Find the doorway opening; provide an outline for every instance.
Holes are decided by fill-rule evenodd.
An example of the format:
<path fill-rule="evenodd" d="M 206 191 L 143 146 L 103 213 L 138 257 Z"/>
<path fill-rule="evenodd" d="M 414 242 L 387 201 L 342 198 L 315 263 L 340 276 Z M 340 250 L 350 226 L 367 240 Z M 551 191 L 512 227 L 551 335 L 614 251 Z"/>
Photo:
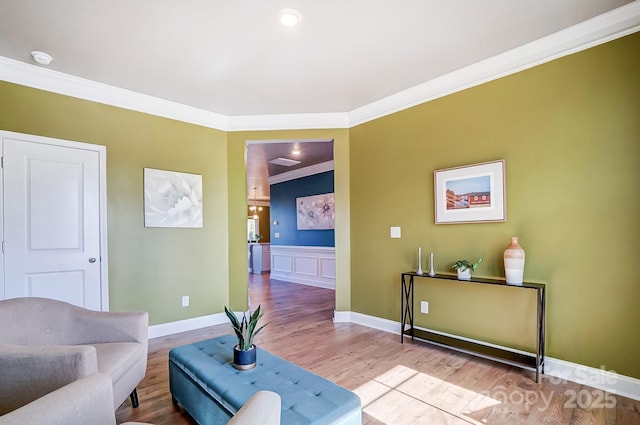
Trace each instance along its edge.
<path fill-rule="evenodd" d="M 250 305 L 252 285 L 275 285 L 284 282 L 320 287 L 333 290 L 335 307 L 335 229 L 298 229 L 297 222 L 298 207 L 295 201 L 305 196 L 331 194 L 333 200 L 334 184 L 334 148 L 332 139 L 299 140 L 246 140 L 247 188 L 247 221 L 248 261 Z M 333 212 L 333 203 L 325 206 Z"/>

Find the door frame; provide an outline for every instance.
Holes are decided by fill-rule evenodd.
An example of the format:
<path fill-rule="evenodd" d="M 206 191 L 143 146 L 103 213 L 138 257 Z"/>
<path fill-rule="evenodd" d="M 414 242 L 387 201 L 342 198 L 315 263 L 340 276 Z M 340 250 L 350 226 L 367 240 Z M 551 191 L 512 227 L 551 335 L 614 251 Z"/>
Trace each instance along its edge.
<path fill-rule="evenodd" d="M 4 159 L 4 139 L 14 139 L 55 146 L 91 151 L 98 153 L 99 179 L 99 238 L 100 260 L 100 281 L 101 311 L 109 311 L 108 257 L 107 229 L 106 158 L 106 146 L 66 140 L 15 132 L 0 130 L 0 153 Z M 0 238 L 4 245 L 4 184 L 3 180 L 4 172 L 0 172 Z M 4 246 L 3 252 L 0 256 L 0 299 L 5 299 L 5 281 Z"/>
<path fill-rule="evenodd" d="M 316 138 L 299 138 L 247 139 L 244 140 L 244 156 L 245 158 L 244 169 L 246 189 L 245 191 L 246 199 L 245 205 L 250 206 L 248 174 L 247 159 L 249 146 L 252 145 L 278 143 L 305 143 L 332 142 L 333 152 L 331 161 L 335 164 L 336 150 L 336 137 L 318 137 Z M 338 297 L 340 296 L 338 286 L 338 272 L 336 268 L 336 275 L 334 278 L 334 321 L 336 316 L 339 303 Z M 334 256 L 337 262 L 337 253 L 343 249 L 338 247 L 338 242 L 334 240 Z M 340 192 L 336 186 L 335 165 L 331 168 L 334 172 L 333 183 L 334 181 L 334 193 Z M 339 223 L 343 221 L 336 221 L 335 232 L 337 235 Z M 249 279 L 247 279 L 247 293 L 248 291 Z M 295 174 L 296 170 L 288 172 Z M 295 179 L 306 176 L 299 176 L 292 179 Z M 269 228 L 272 223 L 269 220 Z M 251 267 L 253 266 L 251 258 Z M 284 181 L 290 180 L 286 178 Z M 314 167 L 313 165 L 308 168 Z M 340 321 L 345 321 L 341 319 Z"/>

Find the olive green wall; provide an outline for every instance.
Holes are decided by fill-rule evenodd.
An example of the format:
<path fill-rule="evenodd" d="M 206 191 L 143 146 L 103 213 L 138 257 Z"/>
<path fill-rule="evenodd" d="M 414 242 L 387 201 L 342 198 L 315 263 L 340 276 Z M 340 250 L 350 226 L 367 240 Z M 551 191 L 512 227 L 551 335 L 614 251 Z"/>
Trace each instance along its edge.
<path fill-rule="evenodd" d="M 228 234 L 226 136 L 224 132 L 11 84 L 0 81 L 0 129 L 107 146 L 107 162 L 109 291 L 111 310 L 149 310 L 151 325 L 221 312 L 228 299 Z M 203 210 L 204 229 L 145 228 L 143 209 L 143 171 L 145 167 L 201 174 L 203 178 Z M 181 295 L 190 295 L 190 308 L 181 308 Z"/>
<path fill-rule="evenodd" d="M 246 206 L 245 140 L 333 138 L 335 151 L 337 288 L 335 308 L 399 321 L 399 272 L 415 268 L 416 246 L 436 253 L 436 270 L 446 272 L 450 263 L 463 256 L 486 258 L 477 274 L 502 277 L 501 256 L 510 235 L 518 235 L 527 253 L 525 279 L 548 283 L 548 356 L 596 367 L 602 365 L 623 374 L 640 378 L 637 354 L 640 350 L 640 279 L 633 270 L 638 250 L 640 193 L 640 93 L 640 35 L 636 34 L 559 60 L 352 128 L 335 130 L 224 132 L 0 82 L 0 129 L 107 145 L 107 169 L 110 295 L 112 310 L 148 310 L 152 325 L 220 312 L 226 302 L 236 311 L 247 307 Z M 419 325 L 526 349 L 532 347 L 534 300 L 526 291 L 431 280 L 417 284 L 416 302 L 425 299 L 431 303 L 429 316 L 416 315 Z M 433 225 L 433 170 L 496 159 L 506 159 L 508 222 L 502 223 Z M 204 191 L 204 229 L 145 229 L 143 224 L 142 175 L 144 166 L 202 174 Z M 402 239 L 389 239 L 389 226 L 402 226 Z M 180 295 L 191 295 L 190 308 L 180 308 Z"/>
<path fill-rule="evenodd" d="M 595 367 L 604 366 L 619 373 L 640 378 L 640 307 L 640 282 L 635 263 L 638 256 L 640 230 L 640 34 L 636 34 L 352 128 L 350 134 L 351 156 L 352 310 L 396 321 L 400 321 L 399 272 L 415 269 L 418 245 L 426 252 L 434 251 L 437 272 L 452 272 L 448 265 L 462 257 L 485 257 L 476 275 L 504 276 L 501 256 L 512 235 L 517 236 L 526 252 L 525 280 L 547 282 L 547 354 L 552 357 Z M 536 299 L 525 290 L 421 279 L 417 283 L 416 301 L 429 300 L 430 314 L 416 314 L 417 325 L 526 349 L 532 349 Z M 508 222 L 434 225 L 433 170 L 488 161 L 506 159 Z M 389 239 L 389 226 L 402 226 L 402 239 Z"/>
<path fill-rule="evenodd" d="M 350 210 L 349 129 L 312 129 L 307 130 L 258 131 L 234 132 L 228 134 L 229 146 L 229 161 L 228 165 L 230 172 L 229 181 L 234 183 L 229 189 L 230 194 L 234 194 L 243 199 L 233 200 L 245 208 L 247 204 L 246 193 L 246 170 L 245 153 L 247 141 L 332 139 L 334 143 L 334 170 L 336 221 L 336 311 L 351 311 L 351 291 L 350 284 L 351 280 L 350 241 Z M 234 245 L 230 248 L 231 262 L 231 281 L 246 279 L 246 246 L 242 244 Z M 246 308 L 247 293 L 246 286 L 232 284 L 230 297 L 232 305 L 236 309 Z M 242 238 L 246 238 L 246 217 L 239 215 L 235 218 L 232 214 L 230 218 L 234 229 L 230 234 L 233 242 L 237 231 Z M 239 264 L 244 264 L 244 275 Z"/>

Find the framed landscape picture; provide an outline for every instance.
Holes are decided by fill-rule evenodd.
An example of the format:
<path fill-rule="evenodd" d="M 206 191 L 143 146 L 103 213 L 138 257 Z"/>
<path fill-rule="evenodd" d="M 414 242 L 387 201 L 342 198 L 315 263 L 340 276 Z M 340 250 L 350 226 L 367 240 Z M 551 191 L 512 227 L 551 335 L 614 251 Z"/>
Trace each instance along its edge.
<path fill-rule="evenodd" d="M 491 162 L 482 163 L 434 171 L 435 220 L 435 224 L 482 222 L 499 222 L 506 221 L 505 160 L 499 160 Z"/>

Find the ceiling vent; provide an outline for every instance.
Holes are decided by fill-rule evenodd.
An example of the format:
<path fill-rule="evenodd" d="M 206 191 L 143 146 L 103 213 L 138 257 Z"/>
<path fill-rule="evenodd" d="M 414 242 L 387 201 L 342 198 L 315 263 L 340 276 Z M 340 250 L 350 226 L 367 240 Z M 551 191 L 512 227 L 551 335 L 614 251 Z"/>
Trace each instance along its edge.
<path fill-rule="evenodd" d="M 272 164 L 284 166 L 288 167 L 296 165 L 300 163 L 300 161 L 279 157 L 280 158 L 276 158 L 269 161 L 268 162 Z"/>

